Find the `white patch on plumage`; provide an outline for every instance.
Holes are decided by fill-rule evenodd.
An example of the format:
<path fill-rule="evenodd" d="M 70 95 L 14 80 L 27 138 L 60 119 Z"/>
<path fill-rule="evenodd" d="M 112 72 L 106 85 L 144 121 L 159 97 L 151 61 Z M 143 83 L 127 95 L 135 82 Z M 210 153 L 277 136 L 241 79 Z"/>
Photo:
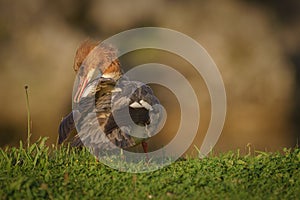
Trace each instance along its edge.
<path fill-rule="evenodd" d="M 145 108 L 148 110 L 152 110 L 153 109 L 151 105 L 147 102 L 143 100 L 140 100 L 140 104 Z"/>
<path fill-rule="evenodd" d="M 133 102 L 132 104 L 128 105 L 133 108 L 142 108 L 143 106 L 139 103 L 135 101 L 136 102 Z"/>
<path fill-rule="evenodd" d="M 122 92 L 122 89 L 120 88 L 115 88 L 111 91 L 114 92 Z"/>
<path fill-rule="evenodd" d="M 114 78 L 115 76 L 115 74 L 113 73 L 106 73 L 101 75 L 103 76 L 101 77 L 106 78 Z"/>

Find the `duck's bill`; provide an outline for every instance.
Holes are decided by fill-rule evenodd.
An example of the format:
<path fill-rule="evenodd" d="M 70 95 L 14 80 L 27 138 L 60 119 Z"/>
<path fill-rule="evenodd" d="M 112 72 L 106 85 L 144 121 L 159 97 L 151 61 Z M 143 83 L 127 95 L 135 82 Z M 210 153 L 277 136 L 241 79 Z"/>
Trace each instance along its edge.
<path fill-rule="evenodd" d="M 77 90 L 74 96 L 73 102 L 74 101 L 75 103 L 79 103 L 80 99 L 81 99 L 84 92 L 87 86 L 91 80 L 93 76 L 93 74 L 95 70 L 90 70 L 88 74 L 87 75 L 83 77 L 79 77 L 79 82 Z"/>

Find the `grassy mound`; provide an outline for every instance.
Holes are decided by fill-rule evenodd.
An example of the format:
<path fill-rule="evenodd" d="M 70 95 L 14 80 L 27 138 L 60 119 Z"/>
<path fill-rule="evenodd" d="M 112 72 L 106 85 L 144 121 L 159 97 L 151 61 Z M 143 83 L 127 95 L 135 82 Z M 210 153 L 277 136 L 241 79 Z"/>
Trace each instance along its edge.
<path fill-rule="evenodd" d="M 216 156 L 210 156 L 203 159 L 192 158 L 185 160 L 178 161 L 165 168 L 149 173 L 136 174 L 120 172 L 110 168 L 96 161 L 94 157 L 86 150 L 78 150 L 67 148 L 46 147 L 44 138 L 25 149 L 21 143 L 19 148 L 8 148 L 0 150 L 0 199 L 108 199 L 224 199 L 296 199 L 300 197 L 300 149 L 284 149 L 284 153 L 270 153 L 260 152 L 255 155 L 241 156 L 231 152 Z"/>

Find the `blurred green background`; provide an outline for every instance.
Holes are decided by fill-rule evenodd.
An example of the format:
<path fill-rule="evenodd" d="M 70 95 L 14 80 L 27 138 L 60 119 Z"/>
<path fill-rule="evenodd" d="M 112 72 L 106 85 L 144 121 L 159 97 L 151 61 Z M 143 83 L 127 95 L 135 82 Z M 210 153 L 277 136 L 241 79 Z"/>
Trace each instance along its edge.
<path fill-rule="evenodd" d="M 57 138 L 57 129 L 61 119 L 71 110 L 71 99 L 74 74 L 72 68 L 75 51 L 81 41 L 89 37 L 101 40 L 128 29 L 146 26 L 155 26 L 173 29 L 188 35 L 200 43 L 209 53 L 219 68 L 225 84 L 228 103 L 227 116 L 223 132 L 215 148 L 218 152 L 237 148 L 246 149 L 247 144 L 251 144 L 255 149 L 274 151 L 286 147 L 292 147 L 298 144 L 300 133 L 300 4 L 298 0 L 251 1 L 243 0 L 213 1 L 143 0 L 126 1 L 70 0 L 63 1 L 55 0 L 50 2 L 44 0 L 16 1 L 0 0 L 0 85 L 1 89 L 0 96 L 1 107 L 0 122 L 0 146 L 17 145 L 20 139 L 25 140 L 27 132 L 26 127 L 26 107 L 24 85 L 29 84 L 30 102 L 33 125 L 33 139 L 43 136 L 49 136 L 49 143 L 55 143 Z M 199 132 L 194 144 L 199 147 L 207 129 L 210 117 L 210 100 L 205 84 L 188 63 L 177 56 L 163 52 L 147 50 L 133 53 L 124 58 L 124 65 L 126 70 L 138 64 L 150 62 L 159 62 L 170 65 L 178 70 L 190 81 L 198 95 L 201 114 Z M 170 91 L 158 86 L 153 86 L 162 103 L 167 108 L 169 117 L 162 133 L 150 140 L 150 147 L 154 150 L 172 139 L 177 130 L 180 116 L 178 103 Z"/>

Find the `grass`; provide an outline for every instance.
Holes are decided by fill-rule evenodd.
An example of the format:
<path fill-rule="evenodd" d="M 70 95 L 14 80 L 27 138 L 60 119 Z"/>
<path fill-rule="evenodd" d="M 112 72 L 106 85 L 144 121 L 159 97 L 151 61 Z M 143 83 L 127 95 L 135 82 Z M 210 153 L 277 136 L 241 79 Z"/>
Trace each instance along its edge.
<path fill-rule="evenodd" d="M 237 153 L 230 152 L 216 156 L 210 156 L 203 159 L 190 158 L 176 162 L 165 168 L 149 173 L 136 174 L 121 172 L 110 168 L 96 161 L 94 157 L 85 149 L 79 150 L 68 148 L 49 147 L 45 145 L 45 137 L 25 148 L 20 141 L 20 147 L 12 147 L 0 150 L 0 199 L 118 199 L 296 199 L 300 197 L 300 149 L 284 149 L 284 153 L 272 153 L 260 152 L 255 155 L 241 156 Z"/>

